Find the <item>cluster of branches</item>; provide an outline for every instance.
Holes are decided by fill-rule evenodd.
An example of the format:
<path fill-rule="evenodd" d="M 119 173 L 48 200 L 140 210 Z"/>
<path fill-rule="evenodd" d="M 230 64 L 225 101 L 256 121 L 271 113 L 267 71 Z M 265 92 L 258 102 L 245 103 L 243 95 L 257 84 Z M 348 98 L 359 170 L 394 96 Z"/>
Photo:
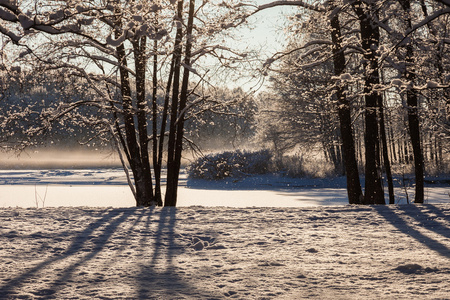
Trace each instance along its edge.
<path fill-rule="evenodd" d="M 380 1 L 362 0 L 344 1 L 334 0 L 312 5 L 304 1 L 277 1 L 258 7 L 257 11 L 281 5 L 299 6 L 299 12 L 292 20 L 292 40 L 287 50 L 276 54 L 266 62 L 265 68 L 275 70 L 273 89 L 283 105 L 273 112 L 286 118 L 277 130 L 286 134 L 288 127 L 293 130 L 306 129 L 307 134 L 312 131 L 303 123 L 313 126 L 324 141 L 323 135 L 335 134 L 333 130 L 326 132 L 322 128 L 339 128 L 346 174 L 349 200 L 350 204 L 385 204 L 381 172 L 384 166 L 389 188 L 389 203 L 395 203 L 385 117 L 388 108 L 400 103 L 407 120 L 407 131 L 411 142 L 416 182 L 415 203 L 424 203 L 424 181 L 423 130 L 420 115 L 426 115 L 427 124 L 434 123 L 439 130 L 439 135 L 448 137 L 448 124 L 450 108 L 449 92 L 450 57 L 446 54 L 449 42 L 449 28 L 450 7 L 446 1 L 403 0 L 386 0 Z M 362 193 L 356 152 L 355 145 L 355 134 L 360 128 L 364 128 L 365 194 Z M 294 144 L 287 137 L 284 142 L 288 146 Z M 314 122 L 307 121 L 312 113 Z M 273 106 L 265 111 L 269 116 Z M 328 107 L 332 107 L 331 111 L 320 111 Z M 292 108 L 299 104 L 300 109 Z"/>
<path fill-rule="evenodd" d="M 195 0 L 161 1 L 124 1 L 118 0 L 82 1 L 24 1 L 0 0 L 0 32 L 9 39 L 1 46 L 7 73 L 30 74 L 38 70 L 50 76 L 56 73 L 79 79 L 72 91 L 85 87 L 90 90 L 87 96 L 74 101 L 58 101 L 47 108 L 34 119 L 39 121 L 25 131 L 27 135 L 37 135 L 49 130 L 54 123 L 64 120 L 80 120 L 95 132 L 94 136 L 102 136 L 110 139 L 116 147 L 138 206 L 162 205 L 175 206 L 177 201 L 177 190 L 182 152 L 185 139 L 185 122 L 192 107 L 196 107 L 195 111 L 227 109 L 227 105 L 220 103 L 204 92 L 212 90 L 209 84 L 210 70 L 201 66 L 206 56 L 217 59 L 219 65 L 235 66 L 245 56 L 224 47 L 219 41 L 225 31 L 243 22 L 243 12 L 231 8 L 237 4 L 232 1 L 203 1 L 197 4 Z M 15 120 L 24 119 L 38 112 L 30 107 L 23 107 L 15 115 Z M 167 182 L 164 202 L 161 189 L 161 175 L 164 161 L 167 165 Z M 8 128 L 12 119 L 4 111 L 3 128 Z M 18 64 L 22 69 L 12 66 L 11 62 Z M 23 50 L 11 58 L 17 49 Z"/>
<path fill-rule="evenodd" d="M 80 107 L 92 107 L 89 113 L 77 113 L 77 117 L 101 135 L 107 133 L 115 144 L 126 172 L 130 167 L 134 182 L 128 178 L 138 206 L 162 205 L 161 174 L 163 159 L 167 161 L 167 187 L 163 205 L 176 206 L 178 178 L 185 135 L 185 123 L 191 111 L 196 115 L 205 110 L 215 111 L 228 106 L 207 95 L 209 79 L 216 74 L 203 66 L 205 56 L 215 57 L 219 65 L 233 67 L 246 57 L 224 47 L 219 40 L 227 30 L 243 23 L 252 14 L 277 6 L 292 5 L 300 8 L 296 24 L 290 30 L 300 39 L 313 27 L 315 35 L 303 40 L 297 40 L 287 52 L 277 53 L 264 64 L 263 68 L 272 69 L 274 62 L 294 54 L 298 56 L 288 62 L 284 78 L 275 83 L 302 81 L 302 87 L 296 92 L 281 87 L 282 98 L 314 97 L 328 99 L 329 103 L 311 106 L 312 113 L 331 108 L 337 112 L 350 204 L 385 204 L 381 175 L 381 160 L 386 168 L 392 203 L 393 197 L 384 114 L 384 109 L 394 99 L 386 96 L 392 94 L 402 101 L 408 121 L 408 131 L 411 138 L 416 174 L 416 202 L 423 202 L 423 157 L 420 132 L 419 107 L 422 99 L 432 102 L 436 97 L 444 99 L 447 111 L 442 124 L 448 124 L 448 58 L 445 51 L 449 42 L 446 19 L 450 13 L 449 1 L 401 0 L 337 0 L 311 4 L 306 1 L 275 1 L 261 6 L 251 5 L 236 0 L 195 2 L 195 0 L 141 1 L 104 0 L 98 1 L 24 1 L 0 0 L 0 31 L 10 42 L 2 44 L 4 64 L 9 66 L 1 72 L 24 74 L 5 57 L 18 47 L 24 51 L 16 55 L 16 61 L 30 68 L 27 72 L 63 70 L 65 77 L 79 77 L 92 92 L 76 101 L 62 102 L 47 108 L 38 118 L 41 123 L 26 134 L 38 134 L 48 129 L 55 122 L 74 115 Z M 353 132 L 359 109 L 354 103 L 359 99 L 363 100 L 365 183 L 364 197 L 361 188 Z M 333 132 L 326 122 L 335 123 L 330 115 L 322 115 L 322 119 L 313 126 L 322 126 L 323 136 Z M 306 109 L 292 104 L 288 110 L 297 112 L 296 123 L 305 124 Z M 27 106 L 23 111 L 15 111 L 11 115 L 16 120 L 36 112 Z M 279 121 L 286 130 L 290 117 Z M 8 126 L 8 118 L 1 124 Z M 306 126 L 304 132 L 312 132 Z M 317 73 L 320 67 L 323 75 Z"/>

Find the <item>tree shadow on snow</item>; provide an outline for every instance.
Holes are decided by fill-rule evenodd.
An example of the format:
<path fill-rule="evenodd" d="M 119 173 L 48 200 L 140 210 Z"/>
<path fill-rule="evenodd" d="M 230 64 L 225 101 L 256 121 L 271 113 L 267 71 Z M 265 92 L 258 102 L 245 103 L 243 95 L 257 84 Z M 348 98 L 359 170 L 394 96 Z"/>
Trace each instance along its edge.
<path fill-rule="evenodd" d="M 96 285 L 96 278 L 83 277 L 82 271 L 97 265 L 93 260 L 98 259 L 107 264 L 107 268 L 113 268 L 109 262 L 122 259 L 133 240 L 128 238 L 130 234 L 141 235 L 138 246 L 140 253 L 151 252 L 151 257 L 149 261 L 138 261 L 130 267 L 139 268 L 136 273 L 131 270 L 126 271 L 135 274 L 128 278 L 124 278 L 124 282 L 130 282 L 130 290 L 136 292 L 137 299 L 153 299 L 158 295 L 169 297 L 168 299 L 179 298 L 188 295 L 197 298 L 208 298 L 208 292 L 202 291 L 187 282 L 183 268 L 176 263 L 176 256 L 183 253 L 188 244 L 181 235 L 175 233 L 177 208 L 164 208 L 157 211 L 150 209 L 111 209 L 100 214 L 92 223 L 87 224 L 77 232 L 69 231 L 60 232 L 50 238 L 70 240 L 68 247 L 23 271 L 19 274 L 0 285 L 0 299 L 32 298 L 47 299 L 66 296 L 70 298 L 90 295 L 94 298 L 107 295 L 100 295 Z M 107 278 L 109 274 L 102 274 L 103 270 L 97 268 L 91 275 Z M 139 231 L 135 229 L 136 225 L 144 223 L 144 229 Z M 44 253 L 45 248 L 31 250 L 35 253 Z M 35 233 L 21 238 L 36 239 Z M 78 289 L 73 283 L 85 286 Z M 112 290 L 112 294 L 121 290 Z M 17 255 L 24 255 L 18 250 Z M 156 222 L 157 228 L 152 226 Z M 129 259 L 135 260 L 136 256 Z M 70 284 L 72 288 L 67 289 Z"/>
<path fill-rule="evenodd" d="M 183 298 L 183 294 L 200 298 L 204 298 L 207 294 L 201 292 L 195 287 L 189 284 L 184 277 L 184 272 L 181 268 L 177 267 L 174 261 L 176 256 L 184 252 L 186 245 L 181 243 L 176 239 L 181 236 L 175 233 L 177 208 L 173 207 L 165 207 L 160 212 L 160 218 L 158 224 L 158 228 L 150 240 L 144 235 L 141 240 L 141 244 L 153 249 L 152 259 L 146 264 L 142 265 L 141 270 L 136 279 L 138 286 L 138 299 L 154 299 L 160 297 L 169 297 L 174 299 Z M 145 231 L 149 231 L 149 223 Z M 154 245 L 149 245 L 152 241 Z"/>
<path fill-rule="evenodd" d="M 307 189 L 299 191 L 288 191 L 278 192 L 278 195 L 290 197 L 295 198 L 296 201 L 304 203 L 310 203 L 310 205 L 315 206 L 343 205 L 348 205 L 348 200 L 347 191 L 343 189 L 319 188 L 321 189 Z"/>
<path fill-rule="evenodd" d="M 231 177 L 219 180 L 192 179 L 188 178 L 185 184 L 187 188 L 207 190 L 257 190 L 280 191 L 288 192 L 306 189 L 329 188 L 346 188 L 346 181 L 345 177 L 319 178 L 295 178 L 282 176 L 278 175 L 269 174 L 265 175 L 244 176 L 237 178 L 231 178 Z"/>
<path fill-rule="evenodd" d="M 400 205 L 396 207 L 399 210 L 401 215 L 406 215 L 414 219 L 418 222 L 417 226 L 433 232 L 445 238 L 450 239 L 450 228 L 447 226 L 435 220 L 438 216 L 448 220 L 449 216 L 444 214 L 440 208 L 429 204 L 417 206 L 413 204 L 409 205 Z M 378 213 L 399 230 L 406 235 L 410 236 L 427 247 L 431 250 L 436 252 L 445 257 L 450 259 L 450 248 L 436 239 L 426 235 L 412 226 L 410 222 L 407 222 L 388 206 L 374 206 Z M 434 216 L 430 214 L 431 212 Z"/>
<path fill-rule="evenodd" d="M 39 278 L 39 273 L 45 269 L 52 268 L 52 265 L 56 265 L 67 262 L 70 262 L 68 266 L 66 265 L 62 271 L 57 273 L 56 279 L 48 286 L 44 289 L 37 289 L 31 291 L 35 296 L 45 298 L 51 297 L 61 289 L 63 289 L 65 284 L 71 279 L 78 267 L 82 266 L 95 257 L 104 249 L 106 244 L 111 237 L 120 225 L 126 221 L 131 214 L 121 210 L 114 209 L 107 212 L 101 217 L 76 235 L 73 239 L 71 244 L 64 252 L 55 255 L 38 264 L 14 278 L 10 279 L 7 283 L 0 287 L 0 296 L 6 298 L 11 298 L 18 294 L 25 285 Z M 88 242 L 92 244 L 91 248 L 87 247 Z M 80 253 L 87 253 L 80 257 Z M 100 233 L 95 231 L 100 229 Z M 141 218 L 144 212 L 141 212 Z"/>

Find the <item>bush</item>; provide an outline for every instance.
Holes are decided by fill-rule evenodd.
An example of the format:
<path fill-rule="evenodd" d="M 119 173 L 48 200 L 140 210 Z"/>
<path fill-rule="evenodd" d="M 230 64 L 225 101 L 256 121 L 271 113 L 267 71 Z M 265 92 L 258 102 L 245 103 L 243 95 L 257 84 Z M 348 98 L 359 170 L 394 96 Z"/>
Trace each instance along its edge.
<path fill-rule="evenodd" d="M 198 159 L 188 166 L 187 169 L 188 177 L 195 179 L 218 180 L 230 177 L 240 177 L 255 174 L 264 174 L 269 172 L 271 163 L 272 155 L 268 150 L 263 150 L 251 152 L 237 150 L 207 155 Z"/>
<path fill-rule="evenodd" d="M 288 177 L 295 178 L 320 178 L 333 177 L 337 174 L 333 164 L 321 158 L 313 157 L 308 158 L 300 154 L 295 155 L 283 156 L 277 159 L 275 163 L 274 171 L 282 174 Z"/>
<path fill-rule="evenodd" d="M 299 155 L 296 155 L 292 156 L 281 156 L 283 157 L 277 159 L 276 164 L 276 171 L 288 177 L 297 178 L 305 177 L 306 176 L 306 172 L 304 170 L 304 164 L 305 162 L 303 157 Z"/>

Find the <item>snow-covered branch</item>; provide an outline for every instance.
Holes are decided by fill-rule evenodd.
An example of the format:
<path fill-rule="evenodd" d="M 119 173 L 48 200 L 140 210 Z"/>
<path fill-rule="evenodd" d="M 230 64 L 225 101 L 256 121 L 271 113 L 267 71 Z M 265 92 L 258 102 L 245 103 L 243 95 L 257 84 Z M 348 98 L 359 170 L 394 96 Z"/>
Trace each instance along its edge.
<path fill-rule="evenodd" d="M 450 14 L 450 7 L 449 7 L 438 10 L 432 14 L 433 15 L 428 16 L 418 23 L 413 26 L 412 28 L 408 29 L 403 37 L 392 49 L 396 49 L 403 44 L 406 39 L 413 33 L 427 24 L 445 14 Z"/>
<path fill-rule="evenodd" d="M 0 32 L 5 35 L 9 37 L 13 43 L 18 44 L 21 38 L 21 37 L 17 35 L 1 25 L 0 26 Z"/>
<path fill-rule="evenodd" d="M 271 8 L 282 6 L 293 6 L 302 7 L 313 11 L 322 12 L 326 12 L 327 10 L 325 5 L 321 4 L 310 4 L 305 1 L 285 0 L 281 0 L 279 1 L 275 1 L 265 4 L 257 6 L 255 11 L 254 11 L 249 15 L 253 15 L 261 11 Z"/>
<path fill-rule="evenodd" d="M 445 5 L 448 6 L 450 6 L 450 0 L 435 0 L 435 1 Z"/>
<path fill-rule="evenodd" d="M 313 40 L 299 47 L 296 47 L 288 51 L 275 53 L 272 57 L 268 58 L 263 65 L 263 67 L 269 67 L 272 63 L 285 57 L 291 55 L 296 52 L 300 51 L 315 45 L 319 45 L 321 46 L 328 45 L 332 45 L 332 42 L 328 40 Z M 305 57 L 322 49 L 322 47 L 317 47 L 319 48 L 314 48 L 303 54 L 302 57 Z"/>

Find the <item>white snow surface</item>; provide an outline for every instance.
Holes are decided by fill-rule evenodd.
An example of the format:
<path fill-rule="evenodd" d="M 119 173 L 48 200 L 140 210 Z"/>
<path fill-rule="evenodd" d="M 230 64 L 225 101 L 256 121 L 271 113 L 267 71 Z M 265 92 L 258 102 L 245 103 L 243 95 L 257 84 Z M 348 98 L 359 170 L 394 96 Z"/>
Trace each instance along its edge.
<path fill-rule="evenodd" d="M 94 169 L 0 170 L 0 299 L 285 299 L 450 299 L 450 209 L 448 180 L 444 179 L 426 190 L 426 205 L 354 206 L 346 205 L 347 198 L 344 178 L 324 179 L 296 179 L 273 175 L 229 179 L 217 182 L 187 179 L 182 172 L 178 208 L 136 208 L 123 171 L 116 168 Z M 397 200 L 405 202 L 402 185 L 396 184 Z M 409 198 L 413 198 L 413 189 L 409 188 Z"/>
<path fill-rule="evenodd" d="M 56 207 L 63 206 L 120 207 L 131 207 L 135 205 L 132 193 L 127 185 L 125 173 L 122 168 L 86 168 L 84 169 L 44 169 L 0 170 L 0 207 Z M 348 203 L 345 178 L 341 177 L 323 179 L 301 178 L 292 178 L 271 174 L 229 179 L 218 181 L 196 180 L 187 179 L 187 175 L 183 170 L 180 175 L 180 185 L 178 189 L 178 199 L 177 206 L 183 207 L 195 205 L 212 207 L 216 206 L 237 207 L 299 207 L 344 205 Z M 430 178 L 439 184 L 427 185 L 425 191 L 425 202 L 430 204 L 445 203 L 450 203 L 450 179 Z M 407 197 L 403 183 L 396 181 L 395 191 L 397 204 L 403 204 L 407 202 Z M 414 188 L 410 182 L 406 182 L 409 201 L 414 199 Z"/>
<path fill-rule="evenodd" d="M 0 208 L 0 299 L 302 299 L 450 299 L 450 204 L 426 204 L 421 205 L 364 206 L 337 206 L 270 208 L 257 207 L 246 208 L 206 207 L 197 206 L 173 208 L 102 208 L 80 207 L 38 208 Z"/>

